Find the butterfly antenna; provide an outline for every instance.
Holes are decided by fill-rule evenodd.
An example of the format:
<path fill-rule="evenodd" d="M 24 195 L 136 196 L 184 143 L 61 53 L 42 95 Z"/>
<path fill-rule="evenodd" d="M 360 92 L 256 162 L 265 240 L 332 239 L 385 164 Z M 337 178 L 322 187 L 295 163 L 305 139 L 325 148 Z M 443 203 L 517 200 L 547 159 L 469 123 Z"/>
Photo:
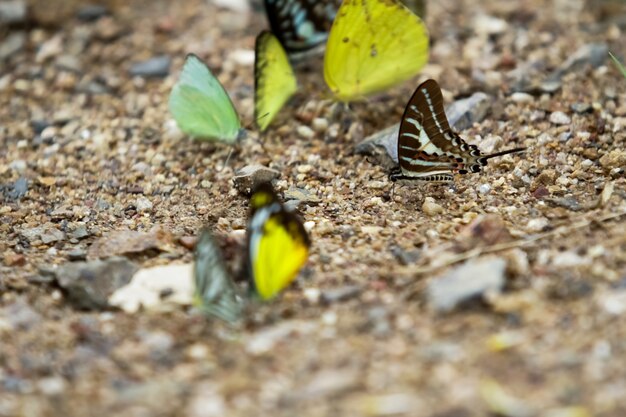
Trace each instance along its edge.
<path fill-rule="evenodd" d="M 527 148 L 513 148 L 515 149 L 510 149 L 487 155 L 483 157 L 485 160 L 509 154 L 525 152 Z"/>

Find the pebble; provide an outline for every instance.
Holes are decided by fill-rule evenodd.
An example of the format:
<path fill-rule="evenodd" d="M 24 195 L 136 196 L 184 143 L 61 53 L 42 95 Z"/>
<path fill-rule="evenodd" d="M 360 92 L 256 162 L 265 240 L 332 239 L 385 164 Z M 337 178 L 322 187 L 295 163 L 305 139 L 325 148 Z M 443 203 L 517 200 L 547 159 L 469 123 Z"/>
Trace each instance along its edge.
<path fill-rule="evenodd" d="M 436 312 L 449 312 L 463 302 L 488 293 L 500 293 L 505 283 L 505 276 L 506 262 L 503 258 L 491 258 L 473 259 L 462 265 L 431 281 L 428 285 L 427 291 L 429 303 Z"/>
<path fill-rule="evenodd" d="M 328 304 L 345 301 L 358 296 L 363 291 L 363 287 L 359 285 L 350 285 L 323 291 L 320 298 L 321 302 Z"/>
<path fill-rule="evenodd" d="M 491 185 L 489 184 L 481 184 L 478 188 L 478 192 L 481 194 L 488 194 L 491 190 Z"/>
<path fill-rule="evenodd" d="M 564 113 L 559 111 L 558 111 L 551 113 L 551 114 L 549 118 L 550 122 L 557 125 L 569 125 L 571 122 L 571 118 Z"/>
<path fill-rule="evenodd" d="M 626 150 L 619 149 L 615 149 L 603 155 L 600 159 L 600 163 L 602 167 L 611 169 L 614 168 L 619 168 L 623 169 L 626 165 Z"/>
<path fill-rule="evenodd" d="M 42 319 L 41 315 L 30 306 L 25 298 L 20 297 L 14 302 L 1 309 L 0 310 L 0 318 L 2 319 L 6 318 L 9 325 L 13 330 L 20 331 L 28 330 L 39 323 Z"/>
<path fill-rule="evenodd" d="M 434 202 L 436 201 L 431 197 L 426 197 L 424 202 L 422 205 L 422 210 L 426 215 L 430 216 L 434 216 L 436 215 L 444 212 L 444 208 L 440 205 Z"/>
<path fill-rule="evenodd" d="M 474 124 L 484 120 L 491 108 L 493 99 L 483 92 L 476 92 L 470 97 L 462 99 L 456 101 L 446 108 L 446 113 L 448 117 L 449 123 L 452 128 L 458 131 L 464 130 L 470 127 Z"/>
<path fill-rule="evenodd" d="M 20 0 L 12 0 L 6 1 L 7 0 L 0 2 L 0 24 L 12 25 L 17 24 L 24 23 L 27 18 L 27 5 L 26 1 Z"/>
<path fill-rule="evenodd" d="M 72 261 L 81 261 L 86 260 L 87 254 L 86 250 L 85 250 L 81 248 L 77 248 L 70 250 L 67 255 L 69 260 Z"/>
<path fill-rule="evenodd" d="M 138 198 L 135 202 L 135 206 L 138 212 L 143 213 L 141 212 L 146 212 L 151 211 L 153 207 L 153 203 L 147 198 L 142 196 Z"/>
<path fill-rule="evenodd" d="M 305 125 L 301 125 L 297 127 L 296 131 L 299 136 L 304 139 L 312 139 L 315 135 L 315 131 L 309 127 Z"/>
<path fill-rule="evenodd" d="M 592 111 L 593 109 L 591 105 L 592 104 L 578 102 L 576 103 L 571 104 L 570 108 L 575 112 L 579 114 L 587 113 Z"/>
<path fill-rule="evenodd" d="M 129 71 L 130 75 L 144 77 L 164 77 L 168 75 L 170 71 L 171 57 L 167 55 L 161 55 L 144 61 L 133 64 Z"/>
<path fill-rule="evenodd" d="M 194 291 L 193 278 L 193 263 L 152 267 L 139 270 L 127 282 L 124 286 L 120 286 L 109 296 L 108 301 L 110 305 L 120 308 L 128 313 L 136 313 L 142 309 L 155 310 L 168 310 L 173 305 L 188 305 L 192 303 Z M 167 293 L 167 297 L 162 296 Z"/>
<path fill-rule="evenodd" d="M 0 61 L 3 61 L 10 57 L 24 48 L 26 44 L 26 35 L 22 32 L 13 32 L 8 35 L 0 44 Z M 4 4 L 0 2 L 0 5 Z"/>
<path fill-rule="evenodd" d="M 27 164 L 25 160 L 18 159 L 20 160 L 16 160 L 12 161 L 9 165 L 9 168 L 18 173 L 18 174 L 22 174 L 26 169 L 27 168 Z"/>
<path fill-rule="evenodd" d="M 82 21 L 87 22 L 91 22 L 96 20 L 109 14 L 109 10 L 106 6 L 98 4 L 89 4 L 80 8 L 77 14 L 77 18 Z"/>
<path fill-rule="evenodd" d="M 99 260 L 88 262 L 67 263 L 57 268 L 40 268 L 40 274 L 44 276 L 51 275 L 57 283 L 64 291 L 68 302 L 78 309 L 103 309 L 109 306 L 107 300 L 110 294 L 118 288 L 129 282 L 132 275 L 139 267 L 125 258 L 114 257 L 103 261 Z"/>
<path fill-rule="evenodd" d="M 312 122 L 312 127 L 315 132 L 322 133 L 326 132 L 329 126 L 329 123 L 327 119 L 323 118 L 314 118 Z"/>
<path fill-rule="evenodd" d="M 262 165 L 248 165 L 236 172 L 233 182 L 236 189 L 243 194 L 249 194 L 256 187 L 262 183 L 271 182 L 271 181 L 280 177 L 280 172 Z"/>
<path fill-rule="evenodd" d="M 511 95 L 511 100 L 517 103 L 530 103 L 534 101 L 534 97 L 532 95 L 522 92 L 516 92 Z"/>
<path fill-rule="evenodd" d="M 315 192 L 302 188 L 291 187 L 291 188 L 284 192 L 284 200 L 295 200 L 299 202 L 302 202 L 316 204 L 320 202 L 321 200 Z"/>

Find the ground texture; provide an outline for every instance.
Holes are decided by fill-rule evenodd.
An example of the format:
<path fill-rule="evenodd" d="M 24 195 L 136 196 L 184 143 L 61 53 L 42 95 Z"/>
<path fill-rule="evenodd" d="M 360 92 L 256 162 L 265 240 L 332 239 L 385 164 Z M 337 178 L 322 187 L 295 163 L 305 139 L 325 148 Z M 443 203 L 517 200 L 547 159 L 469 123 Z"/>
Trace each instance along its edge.
<path fill-rule="evenodd" d="M 379 97 L 345 108 L 330 101 L 317 67 L 301 72 L 301 91 L 265 135 L 242 142 L 226 165 L 227 147 L 190 141 L 177 131 L 167 109 L 167 97 L 188 51 L 198 53 L 221 78 L 246 124 L 252 122 L 253 86 L 251 58 L 255 35 L 266 25 L 262 12 L 254 11 L 248 16 L 201 1 L 110 2 L 111 14 L 93 21 L 79 20 L 74 9 L 51 8 L 42 20 L 16 24 L 0 33 L 0 202 L 0 416 L 262 416 L 484 416 L 490 412 L 513 416 L 626 416 L 626 223 L 620 213 L 626 212 L 626 82 L 606 56 L 606 48 L 624 57 L 624 15 L 619 2 L 527 1 L 439 2 L 429 5 L 427 20 L 432 38 L 431 62 L 419 77 Z M 312 254 L 298 281 L 280 299 L 257 308 L 240 328 L 207 320 L 183 307 L 166 312 L 126 312 L 76 309 L 56 283 L 41 278 L 39 270 L 85 257 L 92 243 L 120 230 L 148 231 L 157 226 L 187 243 L 206 224 L 213 228 L 234 263 L 246 223 L 247 198 L 233 186 L 234 171 L 251 164 L 264 164 L 280 172 L 276 185 L 280 193 L 305 193 L 298 208 L 311 227 Z M 386 171 L 374 159 L 355 154 L 355 146 L 367 136 L 398 121 L 416 83 L 429 76 L 438 79 L 448 103 L 481 90 L 489 96 L 489 114 L 460 133 L 486 151 L 526 145 L 528 152 L 494 161 L 480 174 L 457 177 L 453 186 L 416 185 L 391 188 Z M 479 282 L 504 263 L 503 291 L 489 291 L 446 312 L 437 307 L 455 268 L 478 270 L 465 278 Z M 166 251 L 150 250 L 132 258 L 143 267 L 191 261 L 193 253 L 180 243 Z M 134 64 L 161 54 L 171 58 L 171 69 L 153 77 L 129 74 Z M 579 64 L 566 61 L 588 44 L 600 61 L 582 53 Z"/>

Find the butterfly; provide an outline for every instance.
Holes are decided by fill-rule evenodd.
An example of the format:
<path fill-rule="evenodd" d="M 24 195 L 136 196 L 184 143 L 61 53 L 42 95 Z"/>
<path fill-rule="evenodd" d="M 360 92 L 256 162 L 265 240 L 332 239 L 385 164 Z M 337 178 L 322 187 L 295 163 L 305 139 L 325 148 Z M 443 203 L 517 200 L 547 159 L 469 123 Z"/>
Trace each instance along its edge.
<path fill-rule="evenodd" d="M 248 258 L 247 264 L 249 278 L 256 293 L 263 301 L 274 297 L 294 280 L 307 259 L 310 246 L 310 239 L 301 221 L 297 215 L 285 208 L 272 188 L 268 183 L 263 183 L 255 189 L 250 200 L 250 218 L 247 232 Z"/>
<path fill-rule="evenodd" d="M 222 142 L 231 145 L 246 136 L 246 130 L 242 128 L 238 114 L 229 96 L 219 81 L 211 72 L 204 62 L 194 54 L 188 54 L 185 61 L 182 72 L 178 81 L 174 86 L 169 97 L 169 108 L 180 129 L 185 133 L 197 139 Z"/>
<path fill-rule="evenodd" d="M 256 37 L 255 52 L 255 118 L 261 131 L 265 131 L 279 111 L 295 92 L 297 88 L 296 78 L 286 53 L 277 38 L 270 31 L 263 31 Z"/>
<path fill-rule="evenodd" d="M 480 172 L 490 158 L 513 153 L 522 152 L 526 148 L 517 148 L 486 155 L 481 153 L 477 146 L 468 144 L 455 132 L 451 129 L 444 110 L 442 92 L 436 80 L 429 79 L 418 86 L 406 107 L 401 120 L 397 146 L 399 167 L 392 171 L 389 178 L 393 181 L 402 180 L 415 180 L 433 182 L 449 182 L 453 180 L 453 173 L 463 174 Z"/>
<path fill-rule="evenodd" d="M 346 102 L 362 98 L 368 95 L 379 92 L 398 84 L 414 76 L 427 63 L 429 50 L 429 37 L 426 27 L 420 18 L 413 13 L 398 0 L 345 0 L 340 7 L 329 34 L 324 60 L 324 78 L 330 89 L 337 99 Z"/>
<path fill-rule="evenodd" d="M 338 9 L 341 0 L 265 0 L 265 8 L 270 27 L 291 58 L 296 60 L 305 56 L 310 55 L 323 46 Z"/>
<path fill-rule="evenodd" d="M 244 303 L 230 275 L 223 264 L 221 253 L 208 229 L 204 229 L 201 233 L 195 248 L 194 279 L 195 286 L 194 305 L 207 315 L 216 317 L 231 323 L 238 321 L 242 314 Z"/>
<path fill-rule="evenodd" d="M 253 191 L 250 201 L 250 218 L 248 222 L 245 266 L 254 296 L 263 300 L 270 300 L 291 284 L 308 258 L 310 239 L 299 217 L 285 208 L 269 183 L 263 183 Z M 246 302 L 239 292 L 233 279 L 224 266 L 221 253 L 209 231 L 205 229 L 201 234 L 195 248 L 194 278 L 195 286 L 194 304 L 207 315 L 219 318 L 229 322 L 236 322 L 241 318 Z"/>

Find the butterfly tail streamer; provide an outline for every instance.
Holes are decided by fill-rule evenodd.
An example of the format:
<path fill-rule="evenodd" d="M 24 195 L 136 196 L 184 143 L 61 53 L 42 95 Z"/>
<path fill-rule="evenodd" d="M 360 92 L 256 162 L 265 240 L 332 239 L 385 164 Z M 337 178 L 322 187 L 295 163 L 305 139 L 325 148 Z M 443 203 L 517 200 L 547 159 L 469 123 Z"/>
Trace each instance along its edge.
<path fill-rule="evenodd" d="M 519 147 L 521 148 L 516 148 L 505 150 L 498 152 L 486 155 L 481 157 L 481 159 L 483 159 L 487 160 L 496 157 L 503 156 L 509 154 L 526 152 L 527 148 L 523 148 Z"/>

